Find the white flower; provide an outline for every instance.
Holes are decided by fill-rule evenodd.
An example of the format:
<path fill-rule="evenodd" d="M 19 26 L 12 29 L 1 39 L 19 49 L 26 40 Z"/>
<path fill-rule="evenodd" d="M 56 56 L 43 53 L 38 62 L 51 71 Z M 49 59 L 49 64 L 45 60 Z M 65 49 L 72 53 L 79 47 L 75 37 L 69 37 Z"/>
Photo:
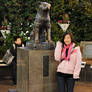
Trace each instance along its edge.
<path fill-rule="evenodd" d="M 29 31 L 26 31 L 26 33 L 29 33 Z"/>
<path fill-rule="evenodd" d="M 19 29 L 22 30 L 22 28 Z"/>
<path fill-rule="evenodd" d="M 26 33 L 23 34 L 26 35 Z"/>
<path fill-rule="evenodd" d="M 35 24 L 31 23 L 30 27 L 34 27 L 32 26 Z"/>
<path fill-rule="evenodd" d="M 26 24 L 29 25 L 29 23 Z"/>
<path fill-rule="evenodd" d="M 29 26 L 32 27 L 32 25 Z"/>
<path fill-rule="evenodd" d="M 30 37 L 28 37 L 28 40 L 30 40 Z"/>
<path fill-rule="evenodd" d="M 9 24 L 10 25 L 11 25 L 10 21 Z"/>

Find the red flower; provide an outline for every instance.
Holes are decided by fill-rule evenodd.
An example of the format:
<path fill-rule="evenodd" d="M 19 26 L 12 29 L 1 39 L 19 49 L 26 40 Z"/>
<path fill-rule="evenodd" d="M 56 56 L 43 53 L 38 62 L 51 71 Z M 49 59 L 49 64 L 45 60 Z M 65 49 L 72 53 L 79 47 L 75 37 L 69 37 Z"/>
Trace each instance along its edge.
<path fill-rule="evenodd" d="M 64 19 L 64 23 L 67 23 L 69 21 L 65 20 Z"/>
<path fill-rule="evenodd" d="M 16 5 L 18 5 L 18 1 L 16 1 Z"/>
<path fill-rule="evenodd" d="M 3 29 L 7 29 L 7 26 L 3 26 Z"/>
<path fill-rule="evenodd" d="M 28 20 L 32 20 L 33 19 L 29 17 Z"/>
<path fill-rule="evenodd" d="M 0 26 L 0 31 L 2 28 L 2 26 Z"/>
<path fill-rule="evenodd" d="M 62 20 L 58 20 L 58 23 L 62 23 L 63 21 Z"/>

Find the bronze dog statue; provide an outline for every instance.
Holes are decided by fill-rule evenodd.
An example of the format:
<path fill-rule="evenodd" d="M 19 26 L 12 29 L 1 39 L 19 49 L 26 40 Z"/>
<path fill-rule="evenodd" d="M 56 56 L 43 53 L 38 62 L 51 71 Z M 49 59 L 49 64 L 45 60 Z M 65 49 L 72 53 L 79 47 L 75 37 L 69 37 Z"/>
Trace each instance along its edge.
<path fill-rule="evenodd" d="M 38 2 L 38 9 L 34 23 L 33 31 L 31 32 L 30 37 L 31 39 L 32 37 L 32 41 L 33 39 L 36 43 L 39 42 L 46 42 L 46 41 L 50 42 L 51 40 L 51 30 L 50 17 L 49 13 L 51 5 L 52 4 L 50 4 L 46 2 Z"/>

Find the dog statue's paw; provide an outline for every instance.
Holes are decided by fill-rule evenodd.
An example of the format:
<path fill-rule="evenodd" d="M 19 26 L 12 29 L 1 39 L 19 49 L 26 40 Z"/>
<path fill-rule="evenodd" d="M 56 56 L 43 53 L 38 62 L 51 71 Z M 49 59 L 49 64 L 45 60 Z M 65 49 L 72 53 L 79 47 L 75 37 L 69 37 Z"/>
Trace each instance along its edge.
<path fill-rule="evenodd" d="M 35 43 L 39 43 L 39 40 L 35 40 Z"/>

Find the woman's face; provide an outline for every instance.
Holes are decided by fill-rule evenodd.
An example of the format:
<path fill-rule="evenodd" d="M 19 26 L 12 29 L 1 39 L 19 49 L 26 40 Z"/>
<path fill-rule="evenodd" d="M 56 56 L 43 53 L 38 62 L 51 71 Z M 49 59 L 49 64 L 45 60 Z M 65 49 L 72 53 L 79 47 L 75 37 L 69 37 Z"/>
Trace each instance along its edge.
<path fill-rule="evenodd" d="M 16 38 L 18 39 L 14 42 L 18 45 L 21 45 L 22 41 L 21 42 L 21 38 Z"/>
<path fill-rule="evenodd" d="M 69 34 L 67 34 L 64 39 L 64 43 L 67 45 L 69 45 L 71 42 L 71 38 Z"/>

